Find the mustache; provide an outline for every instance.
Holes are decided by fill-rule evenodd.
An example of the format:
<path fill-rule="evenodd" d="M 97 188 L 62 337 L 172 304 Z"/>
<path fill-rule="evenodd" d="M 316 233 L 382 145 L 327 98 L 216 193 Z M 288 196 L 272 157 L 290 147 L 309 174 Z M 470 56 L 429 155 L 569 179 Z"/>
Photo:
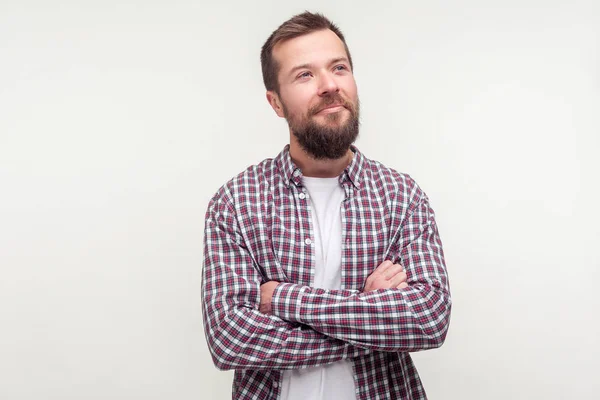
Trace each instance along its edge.
<path fill-rule="evenodd" d="M 323 100 L 316 105 L 310 108 L 308 113 L 310 117 L 311 116 L 316 114 L 325 108 L 334 104 L 339 104 L 343 106 L 347 109 L 353 114 L 355 114 L 355 108 L 353 104 L 349 101 L 345 99 L 338 93 L 335 93 L 324 97 L 323 96 Z"/>

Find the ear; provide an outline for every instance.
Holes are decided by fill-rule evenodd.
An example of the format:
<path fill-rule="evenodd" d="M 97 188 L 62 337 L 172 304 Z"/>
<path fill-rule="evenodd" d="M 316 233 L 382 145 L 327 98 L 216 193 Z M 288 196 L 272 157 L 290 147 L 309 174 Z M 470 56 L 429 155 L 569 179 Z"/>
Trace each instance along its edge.
<path fill-rule="evenodd" d="M 267 91 L 266 94 L 267 99 L 269 103 L 273 109 L 279 117 L 284 118 L 284 114 L 282 105 L 279 97 L 278 94 L 273 91 Z"/>

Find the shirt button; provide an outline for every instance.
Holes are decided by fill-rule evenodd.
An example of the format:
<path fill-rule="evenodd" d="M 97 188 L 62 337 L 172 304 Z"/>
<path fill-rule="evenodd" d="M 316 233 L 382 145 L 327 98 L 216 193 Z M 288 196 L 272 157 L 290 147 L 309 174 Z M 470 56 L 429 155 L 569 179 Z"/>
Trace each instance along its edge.
<path fill-rule="evenodd" d="M 273 385 L 274 388 L 278 388 L 279 385 L 278 382 L 274 382 Z"/>
<path fill-rule="evenodd" d="M 313 241 L 309 238 L 307 238 L 306 240 L 305 238 L 305 243 L 306 245 L 310 245 L 312 242 Z"/>
<path fill-rule="evenodd" d="M 306 195 L 304 193 L 300 193 L 299 196 L 300 199 L 305 199 Z"/>

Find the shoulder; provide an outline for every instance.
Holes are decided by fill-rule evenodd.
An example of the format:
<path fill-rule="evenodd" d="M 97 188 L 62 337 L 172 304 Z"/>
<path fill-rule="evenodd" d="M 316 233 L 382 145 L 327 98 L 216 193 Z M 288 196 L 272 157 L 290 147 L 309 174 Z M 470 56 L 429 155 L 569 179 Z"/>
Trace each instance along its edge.
<path fill-rule="evenodd" d="M 378 161 L 369 159 L 365 157 L 363 166 L 364 170 L 364 184 L 373 190 L 391 195 L 403 195 L 409 198 L 416 196 L 421 197 L 422 191 L 414 179 L 407 173 L 400 172 L 393 168 L 391 168 Z"/>
<path fill-rule="evenodd" d="M 251 200 L 256 200 L 279 176 L 279 167 L 276 159 L 268 158 L 259 163 L 250 166 L 229 180 L 218 189 L 209 202 L 209 209 L 216 207 L 225 207 L 231 210 L 236 208 L 236 204 L 245 203 Z"/>

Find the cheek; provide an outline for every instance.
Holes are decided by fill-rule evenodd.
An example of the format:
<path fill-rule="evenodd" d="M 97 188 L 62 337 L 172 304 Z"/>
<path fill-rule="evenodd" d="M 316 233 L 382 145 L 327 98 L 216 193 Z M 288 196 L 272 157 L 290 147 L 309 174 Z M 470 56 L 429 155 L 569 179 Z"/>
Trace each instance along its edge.
<path fill-rule="evenodd" d="M 349 81 L 348 83 L 346 92 L 349 97 L 355 101 L 357 100 L 357 87 L 355 82 L 354 79 L 351 79 L 350 83 Z"/>
<path fill-rule="evenodd" d="M 310 92 L 306 90 L 294 89 L 296 90 L 287 90 L 282 98 L 289 112 L 293 114 L 305 114 L 309 107 L 310 107 L 313 96 L 311 96 Z M 284 94 L 282 91 L 282 95 Z"/>

